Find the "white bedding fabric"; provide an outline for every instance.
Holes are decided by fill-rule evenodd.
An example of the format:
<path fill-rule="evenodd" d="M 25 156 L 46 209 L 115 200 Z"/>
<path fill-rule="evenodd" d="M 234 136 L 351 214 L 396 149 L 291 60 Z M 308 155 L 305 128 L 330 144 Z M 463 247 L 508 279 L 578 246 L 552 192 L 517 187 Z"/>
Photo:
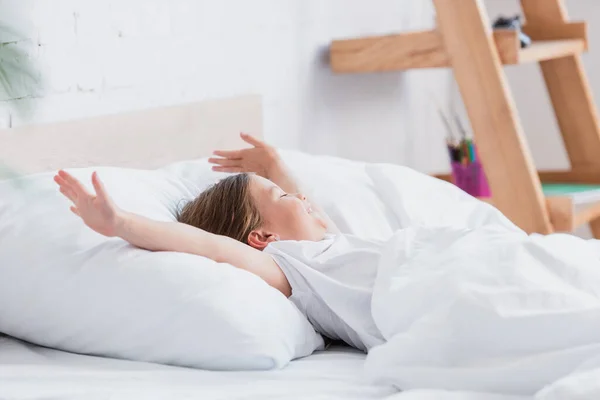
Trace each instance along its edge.
<path fill-rule="evenodd" d="M 366 363 L 366 371 L 376 382 L 392 384 L 401 389 L 417 388 L 479 391 L 493 393 L 534 396 L 538 399 L 600 399 L 600 241 L 583 239 L 563 234 L 529 236 L 508 221 L 496 210 L 464 195 L 453 186 L 400 167 L 369 167 L 368 172 L 383 192 L 397 217 L 404 221 L 406 228 L 398 231 L 389 241 L 381 256 L 371 304 L 374 321 L 388 342 L 370 350 Z"/>
<path fill-rule="evenodd" d="M 362 372 L 364 354 L 346 347 L 339 347 L 294 361 L 286 369 L 273 371 L 235 372 L 210 371 L 79 355 L 39 347 L 9 338 L 0 338 L 0 398 L 14 400 L 37 399 L 86 400 L 135 400 L 168 399 L 172 400 L 195 399 L 210 400 L 265 399 L 380 399 L 395 393 L 395 389 L 388 386 L 376 386 L 369 383 Z"/>
<path fill-rule="evenodd" d="M 308 357 L 292 361 L 285 369 L 274 371 L 235 372 L 209 371 L 80 355 L 40 347 L 0 335 L 0 399 L 23 400 L 39 399 L 66 400 L 151 400 L 155 399 L 184 400 L 262 400 L 269 399 L 364 400 L 375 399 L 398 400 L 532 400 L 532 397 L 503 395 L 485 393 L 432 390 L 412 390 L 400 392 L 388 386 L 374 385 L 366 380 L 363 370 L 365 355 L 353 349 L 335 346 L 324 352 L 318 352 Z M 550 399 L 587 400 L 595 398 L 559 396 Z M 572 383 L 565 386 L 572 389 L 578 385 Z"/>
<path fill-rule="evenodd" d="M 184 400 L 264 400 L 268 399 L 353 400 L 385 399 L 390 400 L 531 400 L 527 397 L 494 395 L 482 393 L 454 392 L 435 390 L 412 390 L 400 393 L 390 386 L 374 385 L 367 380 L 363 371 L 365 354 L 347 347 L 335 346 L 326 351 L 293 361 L 282 370 L 270 371 L 235 372 L 209 371 L 73 354 L 37 346 L 0 335 L 0 399 L 23 400 L 39 399 L 66 400 L 151 400 L 155 399 Z"/>

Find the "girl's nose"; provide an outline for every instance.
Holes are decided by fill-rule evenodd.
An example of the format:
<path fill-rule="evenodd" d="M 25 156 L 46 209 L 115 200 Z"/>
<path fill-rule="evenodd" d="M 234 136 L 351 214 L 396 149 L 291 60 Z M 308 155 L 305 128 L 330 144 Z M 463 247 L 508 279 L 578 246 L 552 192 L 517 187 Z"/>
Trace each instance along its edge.
<path fill-rule="evenodd" d="M 299 193 L 295 194 L 296 197 L 303 201 L 306 201 L 306 197 L 305 195 L 301 193 Z"/>

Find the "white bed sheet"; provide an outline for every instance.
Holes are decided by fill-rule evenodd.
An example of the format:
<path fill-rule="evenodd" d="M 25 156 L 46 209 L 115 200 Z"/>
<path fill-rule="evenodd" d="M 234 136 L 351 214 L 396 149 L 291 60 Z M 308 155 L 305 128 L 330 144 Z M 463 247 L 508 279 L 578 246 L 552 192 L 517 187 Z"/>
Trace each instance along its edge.
<path fill-rule="evenodd" d="M 370 384 L 363 373 L 365 354 L 347 347 L 335 346 L 323 352 L 318 352 L 308 357 L 293 361 L 284 370 L 270 371 L 236 372 L 208 371 L 74 354 L 29 344 L 0 334 L 0 399 L 21 400 L 41 399 L 46 400 L 147 400 L 159 399 L 174 400 L 200 399 L 205 400 L 233 400 L 302 399 L 333 400 L 340 399 L 433 400 L 533 400 L 527 397 L 505 396 L 482 393 L 453 392 L 437 390 L 413 390 L 402 392 L 387 386 L 378 386 Z"/>
<path fill-rule="evenodd" d="M 161 399 L 314 399 L 381 399 L 398 392 L 391 387 L 370 385 L 362 373 L 365 354 L 345 347 L 336 347 L 293 362 L 283 370 L 252 372 L 223 372 L 199 370 L 154 364 L 110 359 L 69 353 L 37 346 L 0 335 L 0 399 L 20 400 L 25 399 L 108 399 L 112 400 Z"/>

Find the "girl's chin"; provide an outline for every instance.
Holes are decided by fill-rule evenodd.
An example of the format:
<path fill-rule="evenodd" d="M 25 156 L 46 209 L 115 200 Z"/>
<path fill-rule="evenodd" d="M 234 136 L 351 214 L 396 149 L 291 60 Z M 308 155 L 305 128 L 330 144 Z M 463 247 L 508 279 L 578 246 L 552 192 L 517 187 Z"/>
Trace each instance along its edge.
<path fill-rule="evenodd" d="M 327 229 L 327 223 L 325 219 L 315 213 L 316 214 L 312 214 L 315 218 L 322 228 Z"/>

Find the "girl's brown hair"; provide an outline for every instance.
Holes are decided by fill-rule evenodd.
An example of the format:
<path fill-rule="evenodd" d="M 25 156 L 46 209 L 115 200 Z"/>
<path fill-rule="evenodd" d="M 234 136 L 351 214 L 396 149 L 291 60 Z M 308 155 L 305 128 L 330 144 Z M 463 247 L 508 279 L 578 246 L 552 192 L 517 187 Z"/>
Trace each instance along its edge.
<path fill-rule="evenodd" d="M 196 198 L 185 205 L 177 214 L 177 221 L 196 227 L 211 233 L 230 237 L 244 243 L 248 244 L 248 237 L 251 232 L 262 225 L 262 220 L 250 194 L 250 185 L 251 179 L 248 174 L 238 174 L 226 178 L 205 190 Z"/>

